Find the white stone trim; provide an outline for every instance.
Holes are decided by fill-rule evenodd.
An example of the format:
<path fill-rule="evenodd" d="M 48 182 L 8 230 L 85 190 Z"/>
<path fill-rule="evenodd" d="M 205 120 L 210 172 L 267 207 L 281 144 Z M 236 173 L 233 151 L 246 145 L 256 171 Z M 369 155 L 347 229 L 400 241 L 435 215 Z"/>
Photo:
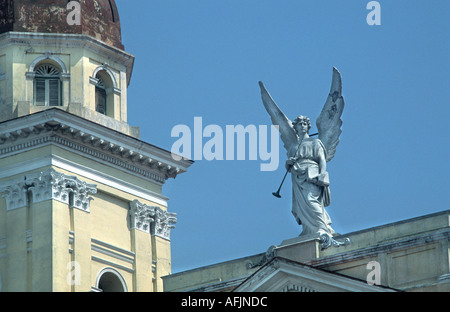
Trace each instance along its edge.
<path fill-rule="evenodd" d="M 28 202 L 28 193 L 25 181 L 22 177 L 18 179 L 12 180 L 2 184 L 0 187 L 0 193 L 6 201 L 7 211 L 17 209 L 22 207 L 26 207 Z"/>
<path fill-rule="evenodd" d="M 38 203 L 47 200 L 55 200 L 70 205 L 70 207 L 82 210 L 86 212 L 90 212 L 90 201 L 94 198 L 89 195 L 95 194 L 97 191 L 96 185 L 87 183 L 79 179 L 75 176 L 71 176 L 58 172 L 53 169 L 49 169 L 43 172 L 39 172 L 25 175 L 18 179 L 3 182 L 0 187 L 0 191 L 6 199 L 7 207 L 7 211 L 16 209 L 27 206 L 29 203 L 28 193 L 31 193 L 33 203 Z"/>
<path fill-rule="evenodd" d="M 33 60 L 29 67 L 29 72 L 34 74 L 36 65 L 37 65 L 42 62 L 48 61 L 52 61 L 57 64 L 61 69 L 61 73 L 68 74 L 66 65 L 64 63 L 58 56 L 54 55 L 50 52 L 48 52 L 43 55 L 38 57 Z"/>
<path fill-rule="evenodd" d="M 111 187 L 141 198 L 154 202 L 165 207 L 169 206 L 168 205 L 168 198 L 163 196 L 156 193 L 151 192 L 144 189 L 121 180 L 92 169 L 85 167 L 62 158 L 55 156 L 51 160 L 52 165 L 71 172 L 89 179 L 102 184 L 107 185 Z"/>
<path fill-rule="evenodd" d="M 168 198 L 164 196 L 137 186 L 101 172 L 81 165 L 55 155 L 51 156 L 46 156 L 5 167 L 0 170 L 0 179 L 23 174 L 43 168 L 51 166 L 57 167 L 81 177 L 89 179 L 97 183 L 110 186 L 110 187 L 118 189 L 135 197 L 138 197 L 155 203 L 164 207 L 168 207 Z M 5 183 L 0 183 L 0 188 L 3 184 Z"/>
<path fill-rule="evenodd" d="M 91 255 L 91 260 L 96 262 L 104 264 L 112 267 L 116 267 L 118 269 L 125 271 L 129 273 L 133 273 L 136 271 L 132 268 L 130 268 L 113 262 L 96 256 Z"/>
<path fill-rule="evenodd" d="M 110 165 L 116 166 L 126 171 L 152 180 L 161 185 L 169 178 L 174 178 L 180 173 L 185 172 L 193 162 L 185 160 L 174 160 L 169 152 L 139 140 L 73 115 L 56 108 L 52 108 L 36 114 L 26 116 L 0 124 L 0 158 L 12 155 L 35 148 L 37 146 L 48 144 L 58 144 L 82 155 L 100 160 Z"/>
<path fill-rule="evenodd" d="M 103 71 L 107 73 L 111 80 L 113 85 L 112 87 L 116 89 L 120 90 L 118 86 L 117 81 L 109 65 L 108 64 L 104 64 L 100 66 L 99 66 L 95 69 L 91 78 L 97 79 L 96 76 L 100 71 Z"/>
<path fill-rule="evenodd" d="M 89 77 L 89 80 L 90 84 L 91 84 L 95 86 L 98 84 L 99 80 L 97 78 L 93 77 Z"/>
<path fill-rule="evenodd" d="M 425 245 L 442 240 L 448 239 L 450 236 L 450 228 L 444 228 L 431 232 L 427 232 L 412 236 L 409 236 L 403 239 L 378 243 L 378 244 L 353 250 L 349 250 L 344 253 L 340 253 L 333 255 L 322 257 L 318 259 L 314 259 L 307 263 L 319 268 L 330 266 L 336 263 L 342 264 L 362 259 L 367 259 L 378 255 L 384 252 L 394 252 L 402 250 L 405 250 Z"/>
<path fill-rule="evenodd" d="M 34 171 L 52 165 L 52 156 L 46 156 L 38 158 L 32 160 L 16 163 L 12 165 L 3 167 L 0 171 L 0 180 L 13 176 L 18 175 L 22 175 L 28 172 Z M 0 187 L 4 184 L 0 183 Z"/>
<path fill-rule="evenodd" d="M 277 292 L 289 290 L 291 286 L 289 285 L 294 285 L 301 290 L 312 292 L 348 291 L 353 292 L 393 292 L 397 290 L 385 287 L 375 286 L 368 285 L 365 281 L 359 280 L 323 270 L 318 269 L 301 263 L 278 257 L 277 257 L 260 269 L 235 289 L 234 292 Z"/>
<path fill-rule="evenodd" d="M 135 200 L 130 203 L 130 208 L 129 212 L 131 224 L 131 228 L 139 230 L 149 234 L 157 236 L 170 241 L 170 230 L 174 228 L 174 224 L 177 222 L 176 213 L 170 213 L 156 206 L 149 206 L 138 201 L 139 200 Z"/>
<path fill-rule="evenodd" d="M 171 229 L 175 228 L 175 224 L 177 223 L 177 214 L 165 211 L 158 207 L 155 209 L 154 224 L 151 228 L 151 234 L 162 238 L 170 241 L 170 233 Z"/>
<path fill-rule="evenodd" d="M 99 283 L 101 278 L 103 274 L 107 273 L 111 273 L 115 275 L 120 281 L 123 287 L 124 291 L 124 292 L 128 292 L 128 287 L 127 287 L 125 279 L 122 276 L 116 269 L 109 267 L 105 267 L 107 268 L 104 268 L 98 273 L 96 281 L 95 289 L 98 289 L 99 291 Z M 129 271 L 128 267 L 127 270 L 125 271 Z"/>
<path fill-rule="evenodd" d="M 146 233 L 150 234 L 150 230 L 151 226 L 150 225 L 154 220 L 152 217 L 154 216 L 155 206 L 150 206 L 143 204 L 137 200 L 133 200 L 135 201 L 130 202 L 130 207 L 129 212 L 131 224 L 131 229 L 136 229 Z"/>
<path fill-rule="evenodd" d="M 107 249 L 118 253 L 129 258 L 135 259 L 135 252 L 113 245 L 97 239 L 91 238 L 91 246 L 97 245 Z"/>
<path fill-rule="evenodd" d="M 134 264 L 134 257 L 132 258 L 122 255 L 116 252 L 112 251 L 100 246 L 92 244 L 91 246 L 91 250 L 95 251 L 104 255 L 114 258 L 118 260 L 132 264 Z"/>

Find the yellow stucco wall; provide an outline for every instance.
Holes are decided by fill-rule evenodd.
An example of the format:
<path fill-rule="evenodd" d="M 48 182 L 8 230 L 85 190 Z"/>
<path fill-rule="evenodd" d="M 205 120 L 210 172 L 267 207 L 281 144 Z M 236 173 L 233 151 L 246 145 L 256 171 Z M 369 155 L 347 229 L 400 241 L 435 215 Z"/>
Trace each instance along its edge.
<path fill-rule="evenodd" d="M 90 291 L 92 287 L 96 287 L 99 271 L 109 267 L 115 269 L 124 278 L 128 291 L 162 291 L 162 281 L 160 277 L 171 273 L 170 256 L 170 241 L 130 228 L 129 202 L 136 199 L 148 205 L 165 208 L 160 205 L 99 183 L 78 175 L 79 180 L 97 185 L 97 190 L 88 212 L 73 208 L 56 200 L 48 200 L 6 212 L 6 199 L 0 199 L 0 239 L 5 238 L 6 247 L 3 257 L 0 257 L 0 272 L 3 282 L 3 291 Z M 55 167 L 57 171 L 71 176 L 77 174 Z M 27 155 L 31 157 L 32 152 L 21 154 L 21 160 Z M 53 151 L 48 147 L 40 150 Z M 74 284 L 69 284 L 72 279 Z"/>
<path fill-rule="evenodd" d="M 101 161 L 74 149 L 48 141 L 32 145 L 17 152 L 6 153 L 0 157 L 0 186 L 17 183 L 19 179 L 51 169 L 69 176 L 75 176 L 83 182 L 97 185 L 88 211 L 72 208 L 69 204 L 53 199 L 33 203 L 30 192 L 28 201 L 22 206 L 7 211 L 7 201 L 0 196 L 0 276 L 3 291 L 90 291 L 97 287 L 99 274 L 106 271 L 121 275 L 128 291 L 163 291 L 161 277 L 171 273 L 170 241 L 133 228 L 130 221 L 130 202 L 137 200 L 143 204 L 160 208 L 165 211 L 167 199 L 162 195 L 162 184 L 140 174 L 105 161 Z M 55 107 L 34 106 L 34 82 L 32 65 L 48 62 L 62 69 L 61 82 L 62 105 L 57 108 L 111 129 L 111 138 L 118 131 L 131 137 L 139 137 L 139 129 L 127 125 L 127 89 L 134 60 L 133 56 L 121 50 L 115 49 L 93 39 L 75 35 L 49 34 L 9 34 L 0 35 L 0 123 Z M 109 108 L 106 116 L 95 112 L 95 74 L 98 69 L 108 72 L 115 83 L 107 86 Z M 63 164 L 55 166 L 55 161 Z"/>

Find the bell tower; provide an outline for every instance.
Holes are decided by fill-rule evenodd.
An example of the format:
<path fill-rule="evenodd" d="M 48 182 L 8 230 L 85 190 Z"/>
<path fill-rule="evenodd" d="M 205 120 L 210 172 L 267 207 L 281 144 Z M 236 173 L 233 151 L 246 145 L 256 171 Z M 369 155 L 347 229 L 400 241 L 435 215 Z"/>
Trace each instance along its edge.
<path fill-rule="evenodd" d="M 0 291 L 162 291 L 162 276 L 169 274 L 171 269 L 170 232 L 176 222 L 176 214 L 168 211 L 168 198 L 163 195 L 162 189 L 166 180 L 186 171 L 193 162 L 184 160 L 174 160 L 169 152 L 140 140 L 139 128 L 127 124 L 127 88 L 130 83 L 135 57 L 126 52 L 122 44 L 119 14 L 114 0 L 79 0 L 79 25 L 68 23 L 68 14 L 73 11 L 65 0 L 0 0 L 0 195 Z"/>
<path fill-rule="evenodd" d="M 120 20 L 114 0 L 86 0 L 78 2 L 79 6 L 80 25 L 69 24 L 68 17 L 72 10 L 66 1 L 42 0 L 38 1 L 16 0 L 3 0 L 0 14 L 0 71 L 0 122 L 55 107 L 100 124 L 135 137 L 139 137 L 139 128 L 127 125 L 127 88 L 130 82 L 135 58 L 122 49 Z"/>

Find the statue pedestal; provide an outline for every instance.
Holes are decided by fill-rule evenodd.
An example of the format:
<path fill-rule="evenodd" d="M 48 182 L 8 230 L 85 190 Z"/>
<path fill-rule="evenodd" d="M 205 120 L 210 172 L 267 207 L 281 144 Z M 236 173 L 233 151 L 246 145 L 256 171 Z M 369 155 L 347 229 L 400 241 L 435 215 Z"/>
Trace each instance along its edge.
<path fill-rule="evenodd" d="M 314 259 L 316 259 L 319 257 L 320 249 L 320 236 L 317 232 L 317 234 L 307 235 L 303 235 L 282 241 L 281 245 L 277 246 L 276 251 L 276 255 L 285 258 L 304 263 L 307 263 Z"/>
<path fill-rule="evenodd" d="M 275 248 L 276 255 L 282 257 L 305 263 L 320 257 L 320 252 L 333 246 L 336 247 L 342 246 L 350 244 L 350 240 L 346 238 L 342 241 L 338 241 L 333 238 L 333 236 L 327 233 L 314 233 L 316 234 L 303 235 L 282 241 L 281 245 L 280 245 Z"/>
<path fill-rule="evenodd" d="M 300 236 L 284 240 L 282 242 L 280 246 L 281 247 L 290 245 L 295 244 L 317 240 L 318 242 L 320 239 L 320 235 L 319 233 L 315 233 L 315 234 L 304 235 L 300 235 Z"/>
<path fill-rule="evenodd" d="M 269 248 L 259 262 L 249 263 L 246 267 L 252 268 L 264 265 L 270 261 L 275 257 L 280 257 L 304 263 L 308 263 L 320 257 L 323 250 L 333 246 L 337 247 L 343 245 L 348 245 L 351 241 L 347 238 L 342 242 L 334 240 L 331 234 L 325 233 L 317 233 L 306 235 L 300 235 L 300 236 L 288 239 L 282 241 L 280 245 L 274 245 Z"/>

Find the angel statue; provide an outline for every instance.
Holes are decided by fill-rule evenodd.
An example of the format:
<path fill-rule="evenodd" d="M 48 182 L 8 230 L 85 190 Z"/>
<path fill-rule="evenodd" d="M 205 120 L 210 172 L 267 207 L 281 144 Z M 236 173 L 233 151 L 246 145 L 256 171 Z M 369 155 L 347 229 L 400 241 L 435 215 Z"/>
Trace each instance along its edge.
<path fill-rule="evenodd" d="M 344 107 L 344 100 L 342 96 L 342 86 L 341 75 L 337 69 L 333 68 L 331 89 L 324 106 L 316 121 L 318 132 L 318 138 L 314 138 L 308 134 L 311 127 L 310 119 L 301 115 L 295 118 L 293 122 L 287 118 L 274 101 L 264 86 L 262 82 L 259 82 L 263 103 L 274 125 L 278 126 L 287 153 L 286 170 L 291 173 L 292 183 L 292 212 L 297 222 L 303 229 L 301 235 L 319 235 L 323 248 L 349 243 L 348 238 L 343 242 L 338 242 L 331 237 L 335 232 L 331 226 L 331 220 L 325 208 L 330 205 L 329 179 L 327 169 L 327 163 L 334 157 L 340 134 L 342 122 L 341 117 Z"/>

